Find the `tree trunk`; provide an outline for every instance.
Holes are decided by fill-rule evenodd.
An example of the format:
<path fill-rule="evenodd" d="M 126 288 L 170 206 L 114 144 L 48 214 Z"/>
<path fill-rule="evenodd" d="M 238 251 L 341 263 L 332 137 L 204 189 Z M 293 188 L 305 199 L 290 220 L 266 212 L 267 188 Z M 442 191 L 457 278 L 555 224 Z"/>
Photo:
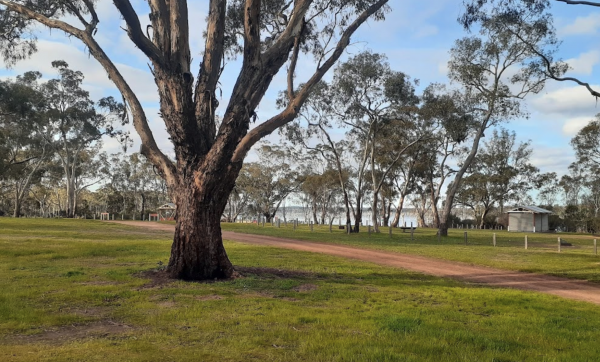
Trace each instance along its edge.
<path fill-rule="evenodd" d="M 392 222 L 392 227 L 398 227 L 401 215 L 403 209 L 403 205 L 405 200 L 405 195 L 403 194 L 400 198 L 400 199 L 397 206 L 394 218 Z"/>
<path fill-rule="evenodd" d="M 360 225 L 362 220 L 362 205 L 361 205 L 359 200 L 356 201 L 358 201 L 357 204 L 355 216 L 355 223 L 352 232 L 357 233 L 359 233 L 360 229 Z"/>
<path fill-rule="evenodd" d="M 375 233 L 380 233 L 379 229 L 378 210 L 378 195 L 374 193 L 372 203 L 372 217 L 373 229 Z"/>
<path fill-rule="evenodd" d="M 76 202 L 75 188 L 74 181 L 75 180 L 67 178 L 67 212 L 66 217 L 69 218 L 74 218 L 75 214 Z"/>
<path fill-rule="evenodd" d="M 21 205 L 22 198 L 21 197 L 19 188 L 16 185 L 15 187 L 15 201 L 13 217 L 18 218 L 20 217 Z"/>
<path fill-rule="evenodd" d="M 142 201 L 141 205 L 140 220 L 144 220 L 144 216 L 146 203 L 146 195 L 145 197 L 144 193 L 140 193 Z"/>
<path fill-rule="evenodd" d="M 471 150 L 468 156 L 459 171 L 458 171 L 452 184 L 447 191 L 446 196 L 446 200 L 444 206 L 439 225 L 439 230 L 440 236 L 448 236 L 448 226 L 447 221 L 451 213 L 455 196 L 461 184 L 462 179 L 465 173 L 472 163 L 478 151 L 480 139 L 481 139 L 484 132 L 487 127 L 487 123 L 492 114 L 488 114 L 487 118 L 481 125 L 474 139 Z"/>
<path fill-rule="evenodd" d="M 438 198 L 436 197 L 436 193 L 433 188 L 433 184 L 430 184 L 431 190 L 431 204 L 433 220 L 433 227 L 438 229 L 440 224 L 440 220 L 439 211 L 437 206 Z"/>
<path fill-rule="evenodd" d="M 195 186 L 192 181 L 190 186 L 180 187 L 174 192 L 177 200 L 176 227 L 171 251 L 171 255 L 167 270 L 170 277 L 187 280 L 200 280 L 225 279 L 234 276 L 234 269 L 226 254 L 223 244 L 220 223 L 220 219 L 225 207 L 221 200 L 226 202 L 226 198 L 213 197 L 203 202 L 196 199 L 194 190 Z"/>

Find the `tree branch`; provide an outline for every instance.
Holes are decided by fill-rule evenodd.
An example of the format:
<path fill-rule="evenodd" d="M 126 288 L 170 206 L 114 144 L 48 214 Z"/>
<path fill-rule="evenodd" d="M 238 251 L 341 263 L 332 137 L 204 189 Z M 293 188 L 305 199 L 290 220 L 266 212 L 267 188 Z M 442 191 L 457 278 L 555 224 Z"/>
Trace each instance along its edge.
<path fill-rule="evenodd" d="M 142 153 L 152 161 L 163 173 L 168 183 L 172 183 L 176 181 L 174 164 L 162 153 L 158 147 L 148 124 L 145 113 L 137 97 L 114 64 L 95 40 L 92 35 L 60 20 L 50 19 L 24 6 L 13 3 L 6 0 L 0 0 L 0 4 L 5 6 L 10 10 L 18 13 L 30 19 L 35 20 L 48 27 L 61 30 L 81 40 L 89 49 L 91 54 L 104 68 L 107 72 L 109 77 L 117 87 L 126 100 L 132 110 L 134 127 L 140 136 L 142 143 Z"/>
<path fill-rule="evenodd" d="M 114 0 L 115 5 L 123 17 L 127 25 L 127 34 L 134 44 L 147 56 L 151 59 L 154 64 L 160 67 L 165 67 L 165 60 L 162 53 L 160 51 L 144 34 L 141 28 L 138 16 L 131 4 L 129 0 Z"/>
<path fill-rule="evenodd" d="M 260 36 L 260 16 L 261 0 L 245 0 L 244 27 L 244 62 L 248 61 L 252 63 L 259 61 L 261 53 Z"/>
<path fill-rule="evenodd" d="M 301 34 L 295 38 L 293 51 L 288 71 L 287 84 L 287 88 L 288 98 L 291 103 L 295 97 L 294 82 L 294 76 L 300 49 Z"/>
<path fill-rule="evenodd" d="M 195 93 L 195 112 L 201 135 L 205 138 L 204 142 L 207 149 L 211 147 L 216 135 L 216 130 L 215 117 L 214 113 L 218 103 L 216 99 L 215 91 L 221 72 L 221 64 L 224 54 L 224 42 L 226 11 L 226 0 L 211 0 L 207 28 L 204 57 L 200 67 Z"/>
<path fill-rule="evenodd" d="M 386 4 L 389 0 L 380 0 L 361 13 L 347 28 L 338 42 L 334 52 L 325 62 L 313 75 L 284 111 L 253 129 L 244 137 L 238 145 L 232 158 L 232 162 L 241 162 L 244 158 L 252 146 L 262 138 L 272 133 L 273 131 L 291 121 L 295 118 L 313 88 L 333 66 L 341 56 L 348 45 L 353 34 L 368 18 Z M 273 50 L 272 47 L 269 51 Z"/>
<path fill-rule="evenodd" d="M 594 2 L 584 1 L 580 1 L 562 0 L 557 0 L 555 1 L 562 2 L 563 2 L 570 5 L 587 5 L 596 7 L 600 7 L 600 3 Z"/>

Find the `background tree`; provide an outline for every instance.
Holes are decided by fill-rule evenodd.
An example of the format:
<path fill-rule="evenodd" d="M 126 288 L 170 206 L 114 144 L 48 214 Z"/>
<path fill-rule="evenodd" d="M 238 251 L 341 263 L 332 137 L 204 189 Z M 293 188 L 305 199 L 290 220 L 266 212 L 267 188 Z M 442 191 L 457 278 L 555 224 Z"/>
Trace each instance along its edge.
<path fill-rule="evenodd" d="M 525 15 L 518 17 L 510 17 L 498 9 L 491 9 L 487 15 L 478 19 L 480 37 L 473 36 L 458 40 L 451 51 L 451 59 L 449 63 L 449 75 L 452 81 L 464 86 L 466 112 L 472 119 L 469 137 L 472 141 L 469 154 L 456 174 L 451 187 L 447 190 L 443 213 L 440 222 L 440 234 L 446 236 L 448 227 L 447 219 L 451 212 L 454 203 L 454 199 L 465 173 L 471 165 L 479 149 L 479 143 L 487 129 L 501 122 L 523 115 L 520 101 L 529 94 L 541 91 L 548 76 L 544 69 L 544 65 L 530 45 L 534 43 L 537 48 L 543 48 L 550 54 L 554 51 L 555 39 L 554 30 L 548 20 L 548 15 L 528 6 L 526 2 L 517 8 Z M 557 71 L 564 71 L 564 66 L 557 64 Z"/>
<path fill-rule="evenodd" d="M 20 76 L 17 76 L 15 81 L 8 80 L 0 82 L 0 182 L 4 183 L 6 187 L 12 189 L 13 197 L 13 217 L 20 217 L 22 201 L 29 195 L 29 190 L 33 182 L 39 180 L 45 172 L 43 166 L 50 154 L 51 143 L 45 136 L 47 129 L 47 120 L 45 116 L 46 106 L 38 81 L 42 75 L 37 72 L 28 72 Z"/>
<path fill-rule="evenodd" d="M 486 21 L 494 16 L 503 18 L 508 22 L 512 23 L 527 22 L 531 20 L 531 14 L 539 14 L 534 18 L 536 27 L 540 29 L 547 29 L 553 33 L 553 18 L 548 11 L 552 3 L 558 2 L 568 5 L 580 5 L 594 7 L 600 7 L 600 3 L 591 1 L 561 0 L 553 1 L 545 0 L 465 0 L 465 11 L 458 20 L 468 31 L 475 25 Z M 556 39 L 540 43 L 522 36 L 521 40 L 528 46 L 530 52 L 537 56 L 547 77 L 562 82 L 573 82 L 586 88 L 593 97 L 600 97 L 600 92 L 592 88 L 589 83 L 572 76 L 563 76 L 569 67 L 566 63 L 554 61 L 555 52 L 553 47 L 547 48 L 546 45 L 557 45 Z"/>
<path fill-rule="evenodd" d="M 248 207 L 250 212 L 255 215 L 260 214 L 269 222 L 274 218 L 282 203 L 291 193 L 297 190 L 301 183 L 297 172 L 290 164 L 286 162 L 286 156 L 284 151 L 277 147 L 263 144 L 259 151 L 259 162 L 245 164 L 236 184 L 248 198 Z"/>
<path fill-rule="evenodd" d="M 90 98 L 89 93 L 81 87 L 84 77 L 81 72 L 69 69 L 67 63 L 63 61 L 54 61 L 51 66 L 59 72 L 59 78 L 48 81 L 43 87 L 43 91 L 48 104 L 48 140 L 56 145 L 56 154 L 62 166 L 67 196 L 67 217 L 74 217 L 77 209 L 77 193 L 88 185 L 83 182 L 85 171 L 91 172 L 99 169 L 91 164 L 94 154 L 101 144 L 102 137 L 106 136 L 117 137 L 122 141 L 127 141 L 127 134 L 115 129 L 114 125 L 118 123 L 125 124 L 125 106 L 117 102 L 111 97 L 103 98 L 95 104 Z"/>
<path fill-rule="evenodd" d="M 423 137 L 422 130 L 417 124 L 415 115 L 419 99 L 415 93 L 415 83 L 404 73 L 392 70 L 384 55 L 366 51 L 358 54 L 336 68 L 331 88 L 339 119 L 349 127 L 349 135 L 361 146 L 357 148 L 357 157 L 359 161 L 357 180 L 357 189 L 362 189 L 362 180 L 365 170 L 370 170 L 370 178 L 372 189 L 372 220 L 375 232 L 379 232 L 378 207 L 379 193 L 388 175 L 406 151 Z M 358 196 L 355 202 L 356 211 L 354 228 L 356 233 L 362 220 L 361 209 L 362 199 Z M 385 154 L 389 157 L 385 163 L 378 163 L 378 157 Z"/>
<path fill-rule="evenodd" d="M 337 178 L 342 195 L 343 203 L 345 210 L 345 225 L 351 232 L 355 231 L 351 227 L 352 217 L 355 213 L 351 200 L 349 184 L 350 166 L 345 161 L 351 148 L 346 139 L 334 142 L 332 135 L 334 122 L 341 127 L 345 126 L 339 119 L 332 100 L 334 96 L 330 85 L 324 80 L 315 86 L 313 91 L 303 106 L 298 117 L 281 129 L 280 133 L 286 137 L 292 144 L 303 146 L 296 152 L 301 153 L 305 150 L 312 151 L 322 157 L 324 161 L 334 166 L 337 173 Z M 317 138 L 317 145 L 309 145 L 311 138 Z M 280 98 L 279 104 L 285 103 L 285 98 Z"/>

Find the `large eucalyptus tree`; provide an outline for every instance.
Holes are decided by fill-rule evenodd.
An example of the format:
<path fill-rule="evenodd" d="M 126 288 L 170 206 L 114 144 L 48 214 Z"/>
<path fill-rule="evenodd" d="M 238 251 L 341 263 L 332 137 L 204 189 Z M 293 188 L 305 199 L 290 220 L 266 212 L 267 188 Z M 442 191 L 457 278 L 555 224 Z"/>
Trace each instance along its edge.
<path fill-rule="evenodd" d="M 550 77 L 547 68 L 551 68 L 555 75 L 563 74 L 568 67 L 564 62 L 552 62 L 548 65 L 539 57 L 537 49 L 542 49 L 550 60 L 556 49 L 557 42 L 550 15 L 531 5 L 531 1 L 514 1 L 510 13 L 499 7 L 485 8 L 477 19 L 479 36 L 472 36 L 457 40 L 451 51 L 451 59 L 449 63 L 449 75 L 452 81 L 463 86 L 465 99 L 462 103 L 466 107 L 465 112 L 471 119 L 468 135 L 471 145 L 467 156 L 455 175 L 453 183 L 448 188 L 439 226 L 441 235 L 447 236 L 448 221 L 461 180 L 477 155 L 481 139 L 489 128 L 506 121 L 526 115 L 521 102 L 528 94 L 540 92 Z M 467 6 L 467 15 L 472 10 Z"/>
<path fill-rule="evenodd" d="M 3 31 L 0 43 L 4 57 L 14 60 L 30 55 L 35 46 L 34 39 L 24 37 L 36 22 L 63 31 L 84 43 L 93 57 L 101 64 L 123 96 L 131 112 L 133 123 L 142 141 L 142 151 L 165 178 L 178 209 L 177 222 L 168 270 L 171 277 L 187 279 L 229 278 L 235 273 L 222 244 L 220 218 L 246 155 L 252 146 L 262 138 L 294 119 L 310 92 L 341 56 L 355 31 L 370 17 L 382 20 L 388 0 L 210 0 L 203 53 L 196 79 L 192 73 L 189 22 L 201 19 L 189 19 L 187 0 L 148 0 L 150 28 L 143 29 L 136 11 L 129 0 L 113 0 L 125 22 L 126 32 L 131 40 L 147 57 L 159 91 L 161 115 L 174 146 L 177 162 L 172 162 L 158 147 L 141 103 L 112 60 L 94 37 L 99 20 L 94 0 L 0 0 L 0 27 Z M 280 113 L 250 129 L 251 123 L 257 120 L 255 111 L 275 76 L 288 63 L 287 106 Z M 241 69 L 229 97 L 220 126 L 216 126 L 217 93 L 225 55 L 242 57 Z M 300 87 L 296 87 L 295 70 L 301 53 L 315 55 L 316 70 Z"/>

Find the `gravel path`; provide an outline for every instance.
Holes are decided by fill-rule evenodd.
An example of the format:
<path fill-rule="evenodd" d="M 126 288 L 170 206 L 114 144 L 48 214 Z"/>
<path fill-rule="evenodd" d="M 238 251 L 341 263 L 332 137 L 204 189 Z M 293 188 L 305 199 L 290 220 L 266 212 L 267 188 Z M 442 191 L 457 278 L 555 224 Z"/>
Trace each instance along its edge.
<path fill-rule="evenodd" d="M 326 254 L 375 263 L 441 277 L 446 277 L 468 282 L 501 287 L 540 292 L 555 295 L 566 298 L 600 304 L 600 285 L 584 281 L 531 273 L 516 272 L 436 259 L 432 258 L 392 252 L 365 249 L 349 246 L 279 238 L 260 235 L 242 234 L 223 230 L 223 238 L 232 241 L 303 251 Z M 166 231 L 174 231 L 174 225 L 145 222 L 126 221 L 117 223 Z"/>

